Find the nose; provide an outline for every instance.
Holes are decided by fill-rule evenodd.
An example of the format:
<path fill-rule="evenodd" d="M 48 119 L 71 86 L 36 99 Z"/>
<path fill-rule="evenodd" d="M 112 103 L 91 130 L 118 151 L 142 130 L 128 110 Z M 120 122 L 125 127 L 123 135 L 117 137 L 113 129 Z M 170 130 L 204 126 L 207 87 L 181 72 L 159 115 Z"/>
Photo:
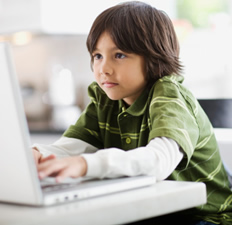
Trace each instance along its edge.
<path fill-rule="evenodd" d="M 100 68 L 100 74 L 108 75 L 112 75 L 113 71 L 113 67 L 111 62 L 109 61 L 111 60 L 105 59 L 103 60 L 102 60 Z"/>

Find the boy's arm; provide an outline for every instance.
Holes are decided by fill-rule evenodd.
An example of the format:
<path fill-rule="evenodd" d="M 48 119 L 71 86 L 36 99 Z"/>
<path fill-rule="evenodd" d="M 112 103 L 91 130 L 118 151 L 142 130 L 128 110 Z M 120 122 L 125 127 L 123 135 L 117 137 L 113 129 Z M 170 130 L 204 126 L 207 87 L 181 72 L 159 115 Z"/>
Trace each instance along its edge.
<path fill-rule="evenodd" d="M 111 178 L 123 176 L 150 175 L 155 176 L 157 180 L 163 180 L 171 174 L 183 157 L 183 155 L 178 144 L 173 139 L 162 137 L 160 138 L 156 138 L 150 141 L 148 145 L 144 147 L 140 147 L 133 150 L 125 151 L 119 149 L 113 148 L 98 151 L 93 154 L 85 154 L 95 152 L 97 149 L 89 144 L 77 139 L 62 138 L 52 145 L 34 145 L 38 150 L 44 153 L 43 156 L 49 158 L 54 154 L 59 157 L 79 155 L 82 157 L 70 157 L 66 158 L 66 161 L 57 161 L 57 165 L 61 165 L 65 162 L 69 164 L 64 167 L 74 168 L 80 164 L 76 165 L 75 159 L 84 158 L 86 165 L 85 167 L 87 171 L 83 174 L 73 174 L 68 170 L 69 174 L 62 175 L 62 173 L 66 173 L 66 171 L 63 172 L 63 166 L 60 170 L 62 176 L 70 176 L 74 177 L 86 175 L 87 176 L 102 178 Z M 44 170 L 43 166 L 50 168 L 53 167 L 42 164 L 40 170 Z M 73 162 L 68 162 L 68 160 L 73 160 Z M 46 173 L 45 176 L 49 175 L 49 171 L 47 175 Z"/>
<path fill-rule="evenodd" d="M 94 154 L 83 154 L 80 156 L 84 157 L 87 163 L 87 171 L 86 175 L 94 177 L 105 178 L 105 177 L 110 178 L 124 176 L 149 175 L 155 176 L 158 181 L 166 179 L 174 170 L 183 158 L 183 153 L 180 149 L 179 145 L 173 140 L 165 137 L 159 137 L 150 141 L 148 145 L 144 147 L 140 147 L 129 151 L 124 151 L 119 149 L 113 148 L 102 150 L 100 150 Z"/>

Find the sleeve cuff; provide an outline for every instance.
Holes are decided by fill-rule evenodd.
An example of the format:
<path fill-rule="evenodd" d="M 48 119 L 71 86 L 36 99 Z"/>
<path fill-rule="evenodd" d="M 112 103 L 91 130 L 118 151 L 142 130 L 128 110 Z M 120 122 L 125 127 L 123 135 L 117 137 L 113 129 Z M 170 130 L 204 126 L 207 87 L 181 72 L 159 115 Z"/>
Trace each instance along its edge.
<path fill-rule="evenodd" d="M 95 154 L 81 154 L 82 157 L 86 160 L 87 164 L 87 171 L 86 176 L 89 177 L 103 178 L 104 176 L 104 163 L 102 159 Z"/>

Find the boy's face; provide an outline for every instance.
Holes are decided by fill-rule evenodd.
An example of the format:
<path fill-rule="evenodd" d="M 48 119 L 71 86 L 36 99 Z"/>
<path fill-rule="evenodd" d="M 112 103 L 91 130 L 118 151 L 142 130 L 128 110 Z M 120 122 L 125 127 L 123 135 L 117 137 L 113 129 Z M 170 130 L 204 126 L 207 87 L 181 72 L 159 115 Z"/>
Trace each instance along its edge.
<path fill-rule="evenodd" d="M 95 49 L 92 54 L 93 58 L 93 69 L 96 80 L 99 85 L 104 91 L 110 99 L 115 100 L 123 99 L 130 106 L 140 95 L 143 91 L 147 83 L 145 70 L 145 66 L 144 57 L 136 54 L 127 53 L 122 51 L 116 47 L 110 36 L 107 32 L 104 32 L 99 38 Z"/>

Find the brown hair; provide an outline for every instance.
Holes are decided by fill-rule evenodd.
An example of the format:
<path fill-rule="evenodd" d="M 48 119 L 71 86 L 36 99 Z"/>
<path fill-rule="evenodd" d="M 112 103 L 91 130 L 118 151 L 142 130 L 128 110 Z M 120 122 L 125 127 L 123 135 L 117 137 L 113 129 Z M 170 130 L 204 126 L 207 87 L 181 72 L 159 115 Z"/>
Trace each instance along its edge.
<path fill-rule="evenodd" d="M 164 12 L 142 2 L 134 1 L 132 2 L 126 2 L 107 9 L 100 14 L 95 20 L 89 33 L 87 40 L 87 48 L 92 57 L 91 62 L 93 62 L 92 52 L 95 50 L 97 42 L 101 34 L 105 31 L 109 33 L 116 46 L 121 50 L 130 53 L 134 53 L 145 57 L 146 69 L 148 79 L 150 84 L 154 82 L 161 77 L 172 74 L 180 74 L 182 67 L 179 60 L 179 45 L 172 22 Z"/>

